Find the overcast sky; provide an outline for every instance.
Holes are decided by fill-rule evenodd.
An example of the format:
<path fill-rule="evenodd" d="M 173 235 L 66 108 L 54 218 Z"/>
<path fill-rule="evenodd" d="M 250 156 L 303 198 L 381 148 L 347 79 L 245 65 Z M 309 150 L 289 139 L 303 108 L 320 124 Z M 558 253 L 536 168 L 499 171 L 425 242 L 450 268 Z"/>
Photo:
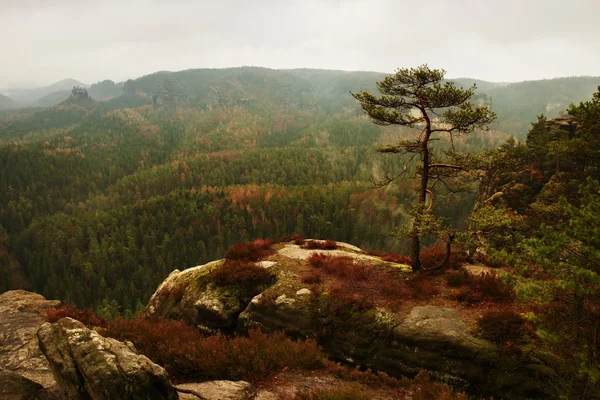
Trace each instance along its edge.
<path fill-rule="evenodd" d="M 447 77 L 470 77 L 493 81 L 517 81 L 580 75 L 600 75 L 600 0 L 283 0 L 8 0 L 0 0 L 0 87 L 47 84 L 69 77 L 91 84 L 104 79 L 119 81 L 162 70 L 251 65 L 273 68 L 316 68 L 392 72 L 399 67 L 409 67 L 427 63 L 432 67 L 447 69 Z"/>

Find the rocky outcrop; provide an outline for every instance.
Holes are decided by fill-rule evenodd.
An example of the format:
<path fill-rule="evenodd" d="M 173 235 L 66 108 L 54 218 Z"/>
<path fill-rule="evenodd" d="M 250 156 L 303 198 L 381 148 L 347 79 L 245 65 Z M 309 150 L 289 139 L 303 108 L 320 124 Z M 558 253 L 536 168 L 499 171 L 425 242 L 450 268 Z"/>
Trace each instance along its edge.
<path fill-rule="evenodd" d="M 106 338 L 87 328 L 81 322 L 68 318 L 64 318 L 55 323 L 44 323 L 37 334 L 41 350 L 48 360 L 56 381 L 67 397 L 74 400 L 111 400 L 115 399 L 132 400 L 174 400 L 178 398 L 176 390 L 169 381 L 166 371 L 143 355 L 139 355 L 133 347 L 111 338 Z"/>
<path fill-rule="evenodd" d="M 569 138 L 573 138 L 577 130 L 581 128 L 581 123 L 573 116 L 568 114 L 547 121 L 546 125 L 549 130 L 555 134 L 559 133 L 562 131 L 568 134 Z"/>
<path fill-rule="evenodd" d="M 43 323 L 48 309 L 59 306 L 61 302 L 47 300 L 41 295 L 21 290 L 15 290 L 0 294 L 0 370 L 14 373 L 22 376 L 45 387 L 49 387 L 55 384 L 48 362 L 39 349 L 36 333 Z"/>
<path fill-rule="evenodd" d="M 228 291 L 217 291 L 211 283 L 209 271 L 217 264 L 213 263 L 183 271 L 176 271 L 165 280 L 153 296 L 146 310 L 147 316 L 185 319 L 209 330 L 219 330 L 226 318 L 228 327 L 243 333 L 252 328 L 259 328 L 266 332 L 283 332 L 292 337 L 317 337 L 321 345 L 331 358 L 398 376 L 404 375 L 413 376 L 424 368 L 439 379 L 471 392 L 499 398 L 544 398 L 543 383 L 554 372 L 533 356 L 518 360 L 502 356 L 496 344 L 474 337 L 456 309 L 420 304 L 398 311 L 380 307 L 364 309 L 338 308 L 326 283 L 311 285 L 302 282 L 302 275 L 312 270 L 307 261 L 314 252 L 345 256 L 358 262 L 393 268 L 401 272 L 408 266 L 386 262 L 375 256 L 365 254 L 352 246 L 340 246 L 335 250 L 308 250 L 290 243 L 277 246 L 277 252 L 257 264 L 268 268 L 277 277 L 272 285 L 253 288 L 254 297 L 231 303 L 232 293 Z M 219 314 L 227 317 L 215 318 Z"/>
<path fill-rule="evenodd" d="M 225 261 L 220 260 L 182 271 L 174 270 L 159 287 L 151 298 L 145 311 L 145 316 L 149 318 L 158 317 L 183 320 L 191 324 L 195 325 L 209 333 L 219 330 L 229 331 L 235 329 L 239 315 L 256 295 L 260 294 L 272 283 L 271 279 L 252 285 L 240 286 L 220 286 L 211 281 L 210 273 Z"/>
<path fill-rule="evenodd" d="M 73 85 L 71 96 L 74 100 L 78 101 L 87 100 L 89 97 L 87 90 L 84 87 L 76 85 L 74 87 Z"/>

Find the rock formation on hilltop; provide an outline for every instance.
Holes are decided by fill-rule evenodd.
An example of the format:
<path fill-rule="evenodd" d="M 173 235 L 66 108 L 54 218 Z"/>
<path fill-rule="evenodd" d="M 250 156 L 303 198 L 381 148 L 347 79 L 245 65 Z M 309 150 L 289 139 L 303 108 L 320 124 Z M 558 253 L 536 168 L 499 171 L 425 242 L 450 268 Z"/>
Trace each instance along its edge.
<path fill-rule="evenodd" d="M 406 307 L 364 306 L 357 302 L 347 308 L 338 302 L 340 294 L 326 282 L 319 285 L 304 283 L 306 274 L 310 271 L 309 258 L 317 252 L 327 256 L 346 257 L 346 263 L 372 267 L 375 274 L 385 275 L 388 270 L 394 272 L 388 279 L 409 279 L 407 274 L 402 278 L 404 265 L 387 262 L 378 257 L 367 255 L 353 246 L 340 244 L 336 250 L 308 250 L 291 243 L 276 246 L 277 252 L 255 263 L 265 268 L 276 278 L 266 284 L 258 285 L 245 292 L 233 287 L 218 286 L 211 278 L 217 269 L 223 267 L 224 259 L 183 271 L 174 271 L 159 287 L 152 297 L 145 311 L 147 317 L 183 319 L 207 331 L 217 331 L 224 328 L 242 333 L 252 328 L 259 328 L 265 332 L 284 332 L 291 337 L 304 337 L 317 336 L 325 351 L 334 359 L 385 372 L 395 376 L 414 375 L 423 368 L 438 378 L 460 388 L 498 398 L 544 398 L 543 381 L 554 374 L 552 369 L 533 357 L 516 360 L 501 354 L 497 345 L 475 337 L 456 309 L 425 304 Z M 349 273 L 360 274 L 358 269 Z"/>
<path fill-rule="evenodd" d="M 71 96 L 74 100 L 78 101 L 87 100 L 89 97 L 87 90 L 87 89 L 77 85 L 73 87 Z"/>

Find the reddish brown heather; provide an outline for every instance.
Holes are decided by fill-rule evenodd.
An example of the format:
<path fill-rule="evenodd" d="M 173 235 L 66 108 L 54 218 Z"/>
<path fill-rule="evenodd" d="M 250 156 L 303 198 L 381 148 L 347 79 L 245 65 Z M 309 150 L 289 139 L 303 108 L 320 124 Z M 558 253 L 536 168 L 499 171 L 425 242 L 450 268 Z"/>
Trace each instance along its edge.
<path fill-rule="evenodd" d="M 266 283 L 272 279 L 272 276 L 268 270 L 251 262 L 243 260 L 227 260 L 211 272 L 211 279 L 219 286 L 254 286 Z"/>
<path fill-rule="evenodd" d="M 69 317 L 77 320 L 88 326 L 105 327 L 109 324 L 107 321 L 95 315 L 92 309 L 80 309 L 74 306 L 68 305 L 57 308 L 52 308 L 47 311 L 46 320 L 47 322 L 54 323 L 62 318 Z"/>
<path fill-rule="evenodd" d="M 243 242 L 232 245 L 227 251 L 225 255 L 225 258 L 230 260 L 257 261 L 265 257 L 274 253 L 274 251 L 271 247 L 272 245 L 271 241 L 264 239 L 258 239 L 252 242 Z"/>
<path fill-rule="evenodd" d="M 197 329 L 180 321 L 168 320 L 160 320 L 154 321 L 139 319 L 132 321 L 118 319 L 106 329 L 106 335 L 121 340 L 130 340 L 140 352 L 165 368 L 176 382 L 195 380 L 244 380 L 255 383 L 266 380 L 274 374 L 285 369 L 298 369 L 313 370 L 325 368 L 326 358 L 314 340 L 293 341 L 281 333 L 267 335 L 257 330 L 250 331 L 248 336 L 229 337 L 221 334 L 206 337 L 199 333 Z"/>
<path fill-rule="evenodd" d="M 324 241 L 306 240 L 301 246 L 302 248 L 307 249 L 313 250 L 317 249 L 322 250 L 334 250 L 338 248 L 337 244 L 334 240 L 330 240 L 328 239 Z"/>
<path fill-rule="evenodd" d="M 355 281 L 369 280 L 373 267 L 363 262 L 357 261 L 350 257 L 342 256 L 332 256 L 321 253 L 314 253 L 309 258 L 309 263 L 313 266 L 321 270 L 330 275 L 349 280 Z"/>

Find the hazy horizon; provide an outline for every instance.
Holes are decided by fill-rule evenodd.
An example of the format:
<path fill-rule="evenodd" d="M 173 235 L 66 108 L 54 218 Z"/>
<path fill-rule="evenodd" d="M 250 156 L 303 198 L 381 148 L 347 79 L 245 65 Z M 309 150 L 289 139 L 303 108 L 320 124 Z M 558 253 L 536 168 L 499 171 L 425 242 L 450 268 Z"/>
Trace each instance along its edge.
<path fill-rule="evenodd" d="M 0 89 L 46 86 L 66 78 L 72 78 L 90 84 L 106 79 L 117 82 L 164 70 L 174 71 L 199 68 L 221 68 L 252 65 L 276 69 L 307 68 L 390 73 L 400 67 L 411 67 L 426 63 L 432 67 L 446 69 L 448 78 L 466 77 L 494 82 L 513 82 L 575 76 L 597 76 L 600 62 L 600 25 L 596 24 L 596 17 L 600 12 L 600 4 L 593 0 L 572 0 L 566 8 L 564 2 L 553 0 L 486 2 L 471 0 L 434 0 L 424 3 L 383 0 L 262 0 L 251 3 L 236 0 L 210 1 L 175 0 L 166 4 L 151 0 L 93 2 L 84 0 L 22 0 L 18 2 L 0 0 L 3 11 L 0 17 L 0 35 L 5 56 L 0 74 Z"/>

